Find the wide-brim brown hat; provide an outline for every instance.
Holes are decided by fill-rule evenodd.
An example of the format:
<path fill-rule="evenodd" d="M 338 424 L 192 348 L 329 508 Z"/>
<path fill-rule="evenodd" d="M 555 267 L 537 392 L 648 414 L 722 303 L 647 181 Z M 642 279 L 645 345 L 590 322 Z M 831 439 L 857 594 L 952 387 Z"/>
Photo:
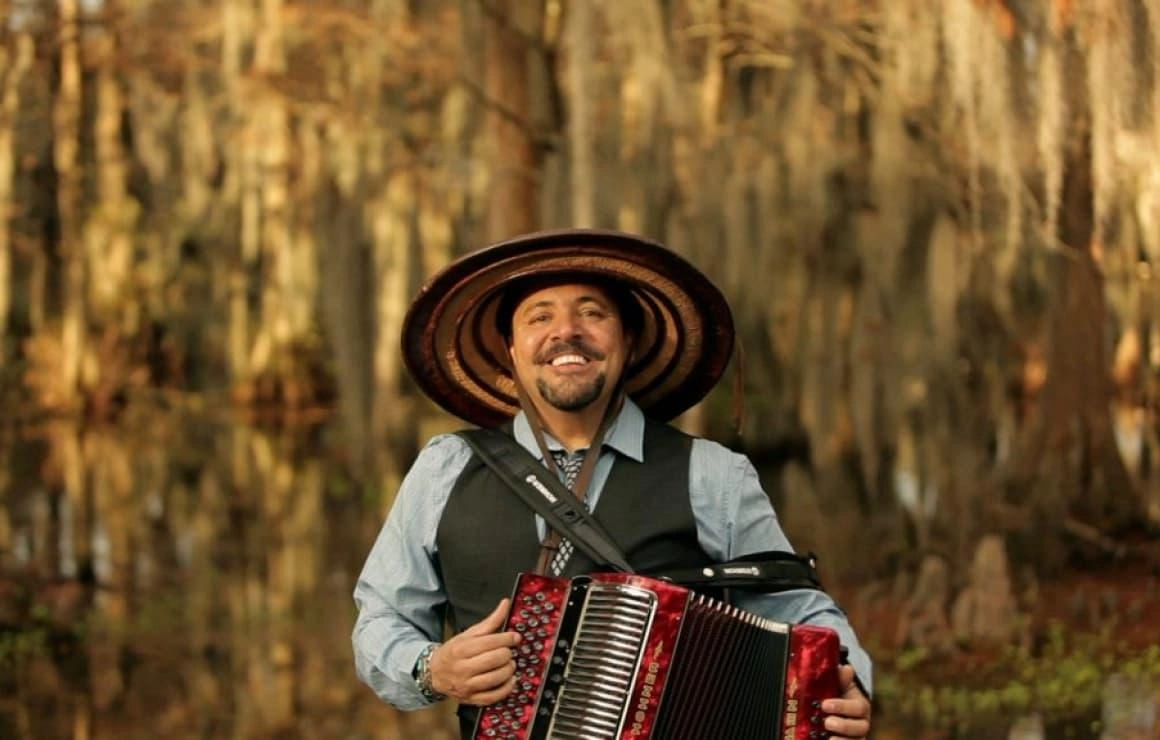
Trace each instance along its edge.
<path fill-rule="evenodd" d="M 507 344 L 496 318 L 505 290 L 530 280 L 614 282 L 626 287 L 639 304 L 642 322 L 625 375 L 625 390 L 651 418 L 667 422 L 700 401 L 718 382 L 730 359 L 734 338 L 733 316 L 723 295 L 711 281 L 684 258 L 664 246 L 637 236 L 613 231 L 571 229 L 528 234 L 475 251 L 452 262 L 427 282 L 409 309 L 402 329 L 402 351 L 408 371 L 426 394 L 447 411 L 475 425 L 490 427 L 504 423 L 520 410 Z"/>

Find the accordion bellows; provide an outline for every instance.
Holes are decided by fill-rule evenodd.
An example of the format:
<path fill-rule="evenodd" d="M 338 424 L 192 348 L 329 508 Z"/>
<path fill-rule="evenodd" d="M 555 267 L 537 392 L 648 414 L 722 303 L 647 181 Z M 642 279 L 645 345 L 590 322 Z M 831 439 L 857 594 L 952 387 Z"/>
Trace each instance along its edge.
<path fill-rule="evenodd" d="M 505 628 L 522 633 L 522 643 L 516 648 L 517 686 L 509 698 L 481 710 L 474 730 L 476 739 L 631 740 L 705 740 L 713 737 L 734 740 L 808 740 L 825 736 L 820 701 L 839 695 L 840 645 L 835 631 L 821 626 L 779 624 L 669 582 L 630 574 L 604 573 L 566 579 L 522 573 L 518 578 Z"/>

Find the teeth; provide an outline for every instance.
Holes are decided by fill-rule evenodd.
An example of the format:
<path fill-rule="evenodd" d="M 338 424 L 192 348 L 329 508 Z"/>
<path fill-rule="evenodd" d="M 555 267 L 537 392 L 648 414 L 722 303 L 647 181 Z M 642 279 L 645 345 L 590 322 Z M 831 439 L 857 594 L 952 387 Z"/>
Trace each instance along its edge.
<path fill-rule="evenodd" d="M 587 360 L 583 356 L 572 354 L 558 356 L 551 361 L 552 366 L 558 366 L 564 364 L 569 364 L 573 363 L 582 364 L 586 364 Z"/>

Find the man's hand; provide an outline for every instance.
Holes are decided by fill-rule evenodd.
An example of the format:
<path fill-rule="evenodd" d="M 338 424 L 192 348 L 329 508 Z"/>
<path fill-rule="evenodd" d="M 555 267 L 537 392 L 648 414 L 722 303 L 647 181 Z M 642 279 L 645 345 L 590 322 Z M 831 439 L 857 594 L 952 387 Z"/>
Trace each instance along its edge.
<path fill-rule="evenodd" d="M 831 715 L 825 719 L 825 728 L 839 737 L 850 738 L 865 738 L 869 734 L 870 728 L 871 705 L 869 700 L 858 687 L 854 680 L 855 672 L 852 666 L 844 665 L 840 667 L 840 683 L 842 690 L 842 698 L 826 700 L 822 704 L 822 710 Z"/>
<path fill-rule="evenodd" d="M 431 655 L 429 661 L 432 688 L 439 693 L 469 705 L 488 705 L 505 698 L 515 686 L 515 664 L 511 649 L 520 643 L 520 635 L 515 632 L 497 632 L 503 625 L 510 601 L 505 597 L 491 614 L 441 645 Z"/>

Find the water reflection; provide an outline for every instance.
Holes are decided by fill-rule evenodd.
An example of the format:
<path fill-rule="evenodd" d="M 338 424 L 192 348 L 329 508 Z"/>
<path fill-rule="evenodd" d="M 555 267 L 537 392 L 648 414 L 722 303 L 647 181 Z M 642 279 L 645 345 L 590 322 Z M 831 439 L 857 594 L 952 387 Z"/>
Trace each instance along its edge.
<path fill-rule="evenodd" d="M 353 621 L 352 584 L 390 502 L 382 493 L 393 491 L 395 474 L 362 486 L 349 475 L 328 426 L 265 431 L 202 413 L 170 412 L 126 419 L 117 427 L 84 428 L 62 422 L 0 433 L 0 690 L 0 738 L 435 738 L 454 738 L 449 707 L 402 716 L 379 702 L 354 676 L 349 637 Z M 876 721 L 876 738 L 930 739 L 1096 737 L 1094 716 L 1065 728 L 1037 718 L 1001 717 L 956 731 L 898 727 L 887 706 Z M 1131 701 L 1106 701 L 1103 725 L 1141 728 L 1103 734 L 1107 738 L 1147 737 L 1156 730 L 1154 695 L 1117 686 L 1107 692 Z M 383 449 L 382 471 L 404 462 Z"/>
<path fill-rule="evenodd" d="M 386 503 L 356 487 L 327 443 L 327 428 L 266 431 L 192 414 L 173 413 L 128 421 L 117 428 L 86 428 L 55 422 L 5 438 L 0 529 L 0 737 L 33 738 L 146 737 L 360 737 L 403 738 L 450 737 L 451 723 L 438 711 L 400 717 L 372 697 L 354 678 L 349 645 L 353 580 L 382 517 Z"/>

